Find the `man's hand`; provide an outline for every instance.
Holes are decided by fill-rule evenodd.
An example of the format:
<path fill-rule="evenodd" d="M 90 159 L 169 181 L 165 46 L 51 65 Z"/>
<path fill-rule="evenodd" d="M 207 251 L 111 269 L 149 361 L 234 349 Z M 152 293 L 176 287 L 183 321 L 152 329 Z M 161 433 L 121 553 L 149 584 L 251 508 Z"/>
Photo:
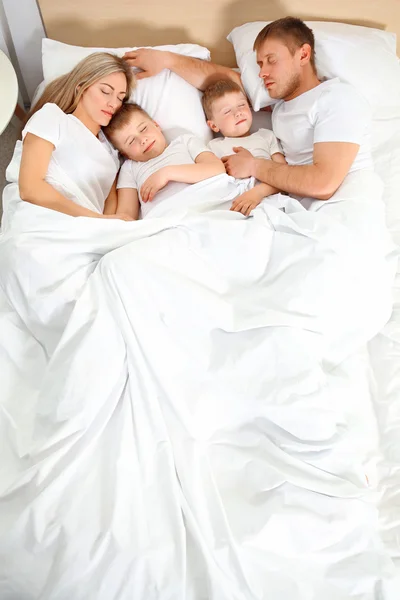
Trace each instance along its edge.
<path fill-rule="evenodd" d="M 164 167 L 155 173 L 150 176 L 143 184 L 141 188 L 140 193 L 143 202 L 152 201 L 157 193 L 166 186 L 169 181 L 169 174 L 168 167 Z"/>
<path fill-rule="evenodd" d="M 128 52 L 122 57 L 132 67 L 136 67 L 143 70 L 135 75 L 137 80 L 138 80 L 153 76 L 157 74 L 168 67 L 169 52 L 146 48 L 141 48 L 137 50 Z"/>
<path fill-rule="evenodd" d="M 244 178 L 252 176 L 253 172 L 254 158 L 250 152 L 242 147 L 234 147 L 233 150 L 235 153 L 235 155 L 225 156 L 221 159 L 225 166 L 225 169 L 228 174 L 236 178 Z"/>
<path fill-rule="evenodd" d="M 258 206 L 263 198 L 256 187 L 246 192 L 245 192 L 236 198 L 231 207 L 231 211 L 241 212 L 244 216 L 249 216 L 252 210 Z"/>

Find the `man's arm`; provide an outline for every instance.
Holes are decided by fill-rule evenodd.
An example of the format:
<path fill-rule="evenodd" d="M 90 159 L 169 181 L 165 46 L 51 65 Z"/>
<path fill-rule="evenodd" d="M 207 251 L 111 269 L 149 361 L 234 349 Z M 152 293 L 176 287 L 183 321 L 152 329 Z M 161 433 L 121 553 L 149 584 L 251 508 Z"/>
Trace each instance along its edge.
<path fill-rule="evenodd" d="M 228 174 L 241 178 L 253 176 L 259 180 L 290 194 L 324 200 L 331 198 L 341 184 L 348 173 L 359 149 L 359 144 L 343 142 L 322 142 L 314 144 L 313 164 L 301 166 L 290 166 L 263 159 L 255 159 L 249 152 L 242 148 L 234 148 L 236 154 L 222 159 Z"/>
<path fill-rule="evenodd" d="M 124 58 L 131 66 L 141 68 L 142 72 L 136 74 L 137 80 L 156 75 L 164 69 L 168 69 L 174 72 L 198 89 L 203 90 L 212 82 L 222 78 L 227 78 L 231 79 L 237 83 L 243 88 L 240 77 L 240 74 L 227 67 L 199 59 L 185 56 L 170 52 L 146 48 L 142 48 L 137 50 L 126 53 Z"/>

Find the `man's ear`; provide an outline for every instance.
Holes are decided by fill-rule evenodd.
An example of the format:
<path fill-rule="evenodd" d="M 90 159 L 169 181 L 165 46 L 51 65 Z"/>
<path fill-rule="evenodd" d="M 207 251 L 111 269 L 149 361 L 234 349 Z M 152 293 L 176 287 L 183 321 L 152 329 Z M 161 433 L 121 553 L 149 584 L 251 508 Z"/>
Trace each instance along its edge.
<path fill-rule="evenodd" d="M 218 133 L 220 130 L 214 122 L 210 120 L 207 120 L 207 124 L 213 132 Z"/>
<path fill-rule="evenodd" d="M 153 122 L 157 128 L 161 129 L 160 125 L 158 124 L 159 123 L 153 120 Z"/>
<path fill-rule="evenodd" d="M 300 49 L 300 58 L 301 64 L 305 64 L 309 62 L 311 57 L 311 46 L 305 42 Z"/>

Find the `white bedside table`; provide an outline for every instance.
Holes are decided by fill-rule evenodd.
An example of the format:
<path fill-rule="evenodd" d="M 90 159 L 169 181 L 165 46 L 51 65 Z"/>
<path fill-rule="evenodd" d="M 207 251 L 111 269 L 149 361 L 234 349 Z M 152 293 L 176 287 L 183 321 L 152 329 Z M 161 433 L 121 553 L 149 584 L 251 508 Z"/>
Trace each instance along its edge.
<path fill-rule="evenodd" d="M 10 60 L 4 52 L 0 50 L 0 129 L 0 134 L 4 131 L 11 119 L 17 106 L 18 94 L 18 84 L 16 74 Z"/>

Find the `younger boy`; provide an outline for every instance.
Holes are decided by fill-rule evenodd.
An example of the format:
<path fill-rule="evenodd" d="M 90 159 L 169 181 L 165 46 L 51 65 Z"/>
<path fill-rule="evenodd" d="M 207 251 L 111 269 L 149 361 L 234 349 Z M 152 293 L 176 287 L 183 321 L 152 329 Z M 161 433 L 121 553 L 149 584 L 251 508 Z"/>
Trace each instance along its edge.
<path fill-rule="evenodd" d="M 103 131 L 116 148 L 127 158 L 121 167 L 117 182 L 118 198 L 117 214 L 127 214 L 138 220 L 140 207 L 143 218 L 155 204 L 177 193 L 188 184 L 196 183 L 225 172 L 223 164 L 202 141 L 189 134 L 178 137 L 169 146 L 157 123 L 137 104 L 124 104 Z"/>
<path fill-rule="evenodd" d="M 203 106 L 209 127 L 216 133 L 221 133 L 223 137 L 213 139 L 208 145 L 209 149 L 220 158 L 234 154 L 234 148 L 240 146 L 250 151 L 252 155 L 258 158 L 265 158 L 282 163 L 286 162 L 278 141 L 272 131 L 267 129 L 260 129 L 251 135 L 250 131 L 252 124 L 252 113 L 246 97 L 239 85 L 233 81 L 228 79 L 215 81 L 205 89 L 202 100 Z M 263 198 L 280 191 L 267 184 L 256 182 L 255 187 L 239 196 L 232 205 L 231 210 L 240 211 L 247 216 L 260 203 Z"/>

